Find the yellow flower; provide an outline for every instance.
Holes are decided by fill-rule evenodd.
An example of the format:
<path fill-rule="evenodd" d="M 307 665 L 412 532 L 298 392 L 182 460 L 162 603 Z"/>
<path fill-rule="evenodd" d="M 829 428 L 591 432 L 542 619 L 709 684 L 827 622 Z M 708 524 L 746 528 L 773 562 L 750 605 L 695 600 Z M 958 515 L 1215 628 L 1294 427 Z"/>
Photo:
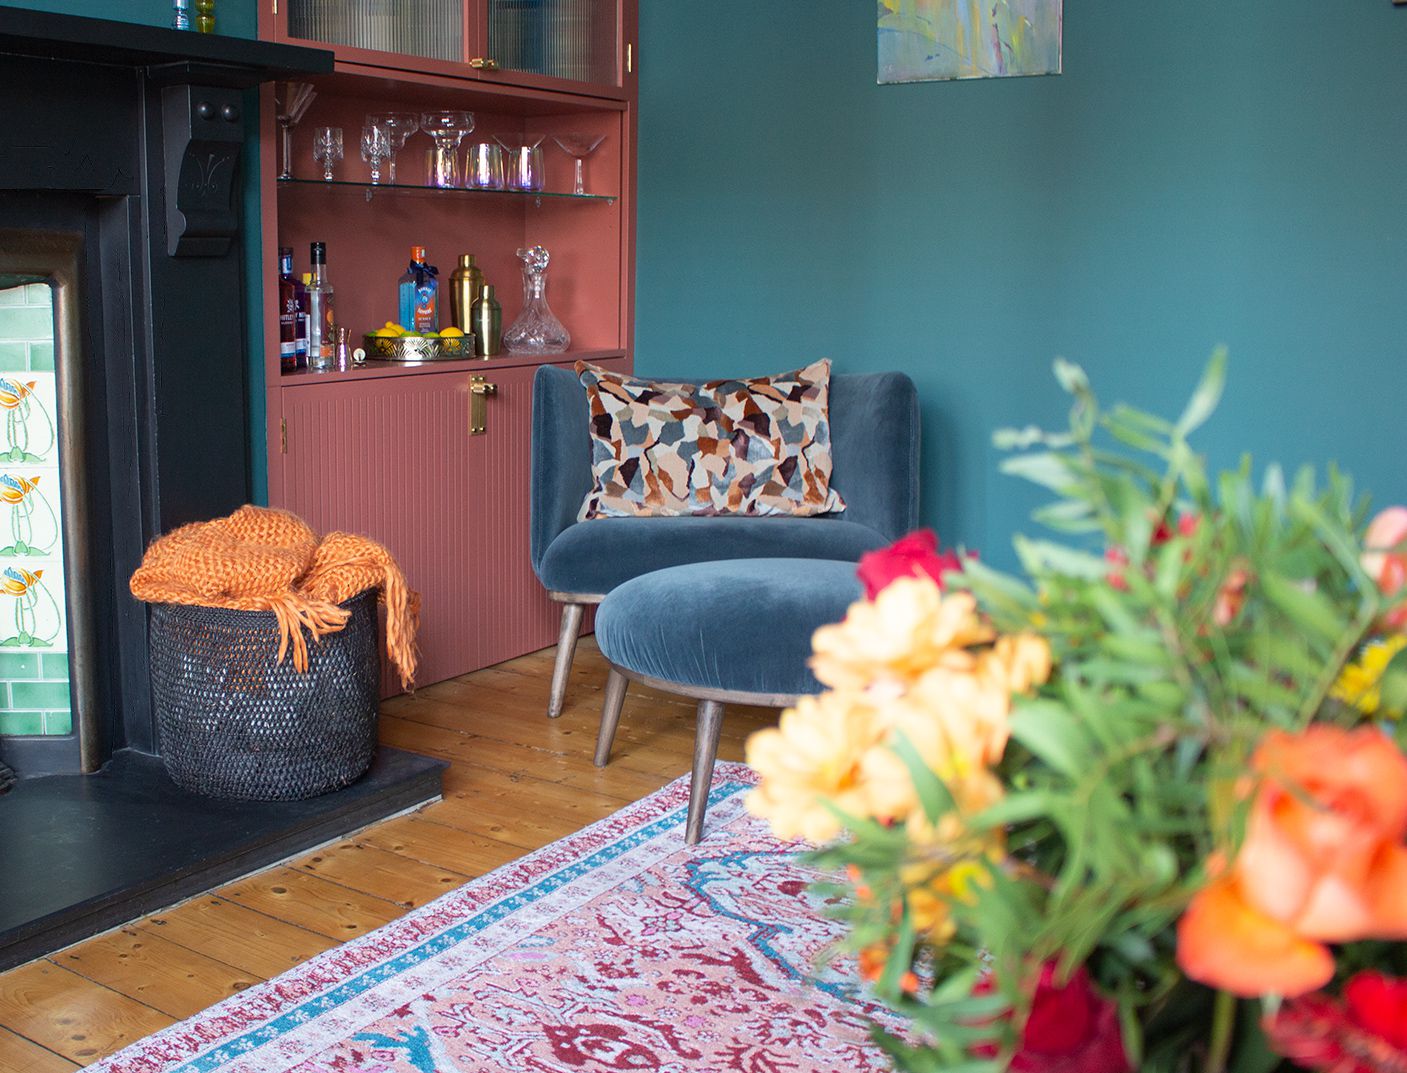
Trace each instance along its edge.
<path fill-rule="evenodd" d="M 1044 637 L 1028 633 L 999 636 L 993 647 L 981 657 L 983 673 L 996 672 L 1010 694 L 1028 693 L 1037 685 L 1045 683 L 1049 678 L 1052 668 L 1052 656 L 1049 644 Z"/>
<path fill-rule="evenodd" d="M 1334 698 L 1353 706 L 1367 716 L 1377 714 L 1382 704 L 1380 686 L 1381 679 L 1393 657 L 1407 645 L 1407 635 L 1395 634 L 1388 638 L 1372 642 L 1365 647 L 1358 663 L 1352 663 L 1345 666 L 1331 693 Z M 1399 717 L 1403 712 L 1386 708 L 1381 714 L 1387 717 Z"/>
<path fill-rule="evenodd" d="M 921 811 L 908 819 L 911 848 L 911 859 L 901 868 L 900 877 L 906 885 L 906 898 L 913 924 L 927 942 L 936 946 L 950 939 L 955 927 L 950 915 L 952 903 L 970 901 L 975 895 L 974 887 L 984 884 L 988 874 L 982 858 L 999 863 L 1004 852 L 1000 831 L 972 832 L 964 819 L 997 802 L 1002 797 L 1002 784 L 988 771 L 977 771 L 966 777 L 947 783 L 959 809 L 941 816 L 935 826 Z"/>
<path fill-rule="evenodd" d="M 973 659 L 966 647 L 991 641 L 993 634 L 977 617 L 975 598 L 965 591 L 944 596 L 931 578 L 899 578 L 880 592 L 873 601 L 858 601 L 850 607 L 843 622 L 821 628 L 814 633 L 812 667 L 819 681 L 835 689 L 858 689 L 911 682 L 928 669 L 941 665 L 971 667 Z"/>
<path fill-rule="evenodd" d="M 746 745 L 746 761 L 761 777 L 761 784 L 747 795 L 747 808 L 755 815 L 768 821 L 779 838 L 801 837 L 817 843 L 835 838 L 841 831 L 840 823 L 821 803 L 826 800 L 850 815 L 868 817 L 875 815 L 860 769 L 861 756 L 884 736 L 885 725 L 876 709 L 854 694 L 830 693 L 800 699 L 796 707 L 783 712 L 778 726 L 753 733 Z"/>

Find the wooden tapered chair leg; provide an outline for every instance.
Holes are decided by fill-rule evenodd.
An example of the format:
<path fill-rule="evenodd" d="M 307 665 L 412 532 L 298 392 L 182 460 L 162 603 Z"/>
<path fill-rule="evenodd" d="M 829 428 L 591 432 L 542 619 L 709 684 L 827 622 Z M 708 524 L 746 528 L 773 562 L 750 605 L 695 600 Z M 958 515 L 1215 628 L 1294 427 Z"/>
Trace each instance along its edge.
<path fill-rule="evenodd" d="M 594 759 L 595 766 L 604 767 L 608 763 L 610 751 L 623 706 L 628 684 L 626 677 L 613 667 L 610 671 L 605 688 L 601 719 Z"/>
<path fill-rule="evenodd" d="M 573 658 L 584 615 L 585 605 L 578 603 L 566 603 L 563 607 L 561 626 L 552 679 L 547 713 L 550 718 L 556 718 L 562 713 Z"/>
<path fill-rule="evenodd" d="M 725 706 L 719 701 L 699 700 L 693 766 L 690 785 L 690 800 L 687 817 L 685 842 L 692 845 L 700 841 L 718 747 Z"/>

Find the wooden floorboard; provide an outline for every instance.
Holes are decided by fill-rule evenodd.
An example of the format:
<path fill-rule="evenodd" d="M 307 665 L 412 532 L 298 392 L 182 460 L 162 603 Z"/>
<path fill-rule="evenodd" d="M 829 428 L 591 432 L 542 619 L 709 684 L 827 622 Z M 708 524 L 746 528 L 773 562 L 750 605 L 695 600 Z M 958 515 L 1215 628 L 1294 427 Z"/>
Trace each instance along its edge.
<path fill-rule="evenodd" d="M 271 978 L 336 945 L 383 925 L 431 899 L 612 813 L 690 770 L 695 708 L 687 699 L 631 685 L 608 766 L 597 769 L 592 762 L 606 667 L 589 636 L 578 647 L 565 709 L 555 721 L 544 715 L 555 650 L 549 649 L 383 702 L 380 724 L 383 743 L 448 760 L 444 799 L 287 862 L 0 975 L 0 1073 L 64 1073 L 97 1060 L 258 981 Z M 729 706 L 719 749 L 720 759 L 741 760 L 747 735 L 776 721 L 776 711 Z"/>

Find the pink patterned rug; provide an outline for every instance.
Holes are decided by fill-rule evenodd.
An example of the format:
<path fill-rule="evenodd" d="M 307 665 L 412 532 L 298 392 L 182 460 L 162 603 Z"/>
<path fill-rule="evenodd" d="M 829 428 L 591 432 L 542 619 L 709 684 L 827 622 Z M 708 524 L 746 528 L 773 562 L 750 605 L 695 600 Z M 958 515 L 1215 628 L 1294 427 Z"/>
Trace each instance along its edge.
<path fill-rule="evenodd" d="M 800 845 L 780 843 L 741 807 L 754 776 L 742 765 L 720 763 L 716 771 L 703 841 L 693 848 L 682 843 L 688 788 L 684 778 L 597 824 L 491 873 L 402 918 L 134 1045 L 91 1068 L 109 1073 L 500 1073 L 504 1071 L 745 1071 L 749 1073 L 835 1073 L 886 1069 L 884 1057 L 868 1042 L 862 1012 L 876 1013 L 853 995 L 853 978 L 830 970 L 816 974 L 815 957 L 839 932 L 807 885 L 818 876 L 799 862 Z"/>

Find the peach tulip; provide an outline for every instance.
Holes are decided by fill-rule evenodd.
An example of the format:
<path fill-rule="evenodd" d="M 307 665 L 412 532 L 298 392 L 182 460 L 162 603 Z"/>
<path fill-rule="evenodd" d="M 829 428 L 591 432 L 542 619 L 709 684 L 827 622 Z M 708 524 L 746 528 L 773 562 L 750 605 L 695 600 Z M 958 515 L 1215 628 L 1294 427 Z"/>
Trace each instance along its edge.
<path fill-rule="evenodd" d="M 1369 525 L 1364 538 L 1365 550 L 1361 558 L 1361 565 L 1392 603 L 1395 596 L 1395 606 L 1390 606 L 1382 621 L 1390 629 L 1407 631 L 1407 507 L 1395 506 L 1386 509 L 1377 515 Z"/>
<path fill-rule="evenodd" d="M 1178 926 L 1178 962 L 1188 977 L 1245 997 L 1269 994 L 1296 996 L 1325 985 L 1333 976 L 1334 960 L 1326 944 L 1369 939 L 1407 939 L 1407 759 L 1379 729 L 1317 725 L 1297 734 L 1273 730 L 1262 741 L 1251 762 L 1258 780 L 1241 851 L 1229 868 L 1212 863 L 1213 881 L 1194 897 Z"/>

